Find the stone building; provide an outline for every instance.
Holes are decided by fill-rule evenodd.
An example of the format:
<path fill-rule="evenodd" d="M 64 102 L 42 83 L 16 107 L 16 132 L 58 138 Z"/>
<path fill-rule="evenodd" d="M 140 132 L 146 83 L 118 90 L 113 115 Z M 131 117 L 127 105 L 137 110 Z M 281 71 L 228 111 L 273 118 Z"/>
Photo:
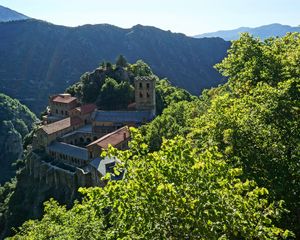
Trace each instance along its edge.
<path fill-rule="evenodd" d="M 76 97 L 72 97 L 70 94 L 64 93 L 63 94 L 53 95 L 55 96 L 50 96 L 49 101 L 49 106 L 47 116 L 45 116 L 44 120 L 48 123 L 50 123 L 69 117 L 69 112 L 70 110 L 75 108 L 78 106 L 78 102 Z"/>
<path fill-rule="evenodd" d="M 112 173 L 111 178 L 113 180 L 121 180 L 126 172 L 124 171 L 121 172 L 120 175 L 116 176 L 113 174 L 114 172 L 113 170 L 116 164 L 117 163 L 121 163 L 120 160 L 114 157 L 106 157 L 102 159 L 101 158 L 97 158 L 92 161 L 86 169 L 90 174 L 90 178 L 91 178 L 94 185 L 97 186 L 105 186 L 106 181 L 103 181 L 102 178 L 104 176 L 108 173 Z"/>
<path fill-rule="evenodd" d="M 74 108 L 69 110 L 69 116 L 72 117 L 76 116 L 80 118 L 84 121 L 85 124 L 90 124 L 91 122 L 91 115 L 97 108 L 98 107 L 94 104 L 86 104 L 79 107 Z"/>
<path fill-rule="evenodd" d="M 81 167 L 86 165 L 91 161 L 88 157 L 88 152 L 86 148 L 82 148 L 77 146 L 61 142 L 56 141 L 47 146 L 46 149 L 47 154 L 55 160 L 58 160 L 66 164 L 68 164 L 74 166 Z"/>
<path fill-rule="evenodd" d="M 150 111 L 95 111 L 92 116 L 92 131 L 100 135 L 101 136 L 103 136 L 120 128 L 126 125 L 128 126 L 132 126 L 137 127 L 152 120 L 153 119 L 152 112 Z"/>
<path fill-rule="evenodd" d="M 126 126 L 119 129 L 100 138 L 86 146 L 88 151 L 89 158 L 92 159 L 97 158 L 100 156 L 103 149 L 107 149 L 109 145 L 111 145 L 116 148 L 122 150 L 124 150 L 128 148 L 128 143 L 130 140 L 130 134 L 129 130 L 127 126 Z"/>
<path fill-rule="evenodd" d="M 135 86 L 135 96 L 136 110 L 141 111 L 149 111 L 152 113 L 152 117 L 156 116 L 155 115 L 156 109 L 156 104 L 155 83 L 155 79 L 151 77 L 142 76 L 140 77 L 136 77 L 134 82 Z"/>
<path fill-rule="evenodd" d="M 138 77 L 134 79 L 135 89 L 135 103 L 130 105 L 130 109 L 126 111 L 105 111 L 97 110 L 96 104 L 88 104 L 79 106 L 77 99 L 69 94 L 60 94 L 50 97 L 48 114 L 45 120 L 46 125 L 37 130 L 33 145 L 33 149 L 44 149 L 51 161 L 46 164 L 53 167 L 53 169 L 60 168 L 70 172 L 72 176 L 78 175 L 82 183 L 89 185 L 100 186 L 104 184 L 101 179 L 107 172 L 111 172 L 117 160 L 114 158 L 101 158 L 101 152 L 106 149 L 110 145 L 121 150 L 127 149 L 130 138 L 130 133 L 128 128 L 131 126 L 138 127 L 152 120 L 155 116 L 156 105 L 155 98 L 155 79 L 150 77 Z M 121 175 L 114 177 L 117 179 L 123 176 Z"/>
<path fill-rule="evenodd" d="M 33 143 L 33 147 L 34 149 L 39 148 L 45 148 L 54 141 L 65 134 L 75 130 L 83 126 L 85 124 L 84 123 L 80 118 L 76 117 L 69 117 L 58 121 L 57 121 L 53 123 L 42 126 L 41 128 L 37 130 L 36 135 L 35 141 Z"/>

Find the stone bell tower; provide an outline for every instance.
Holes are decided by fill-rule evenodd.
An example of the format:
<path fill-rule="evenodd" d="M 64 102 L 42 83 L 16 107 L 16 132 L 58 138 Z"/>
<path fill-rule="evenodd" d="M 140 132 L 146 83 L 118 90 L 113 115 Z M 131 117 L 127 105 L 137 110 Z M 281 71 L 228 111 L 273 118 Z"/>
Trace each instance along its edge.
<path fill-rule="evenodd" d="M 134 83 L 135 81 L 135 95 L 136 109 L 140 111 L 142 110 L 147 111 L 151 111 L 153 116 L 155 116 L 156 112 L 156 105 L 155 82 L 155 78 L 146 76 L 140 76 L 135 78 Z"/>

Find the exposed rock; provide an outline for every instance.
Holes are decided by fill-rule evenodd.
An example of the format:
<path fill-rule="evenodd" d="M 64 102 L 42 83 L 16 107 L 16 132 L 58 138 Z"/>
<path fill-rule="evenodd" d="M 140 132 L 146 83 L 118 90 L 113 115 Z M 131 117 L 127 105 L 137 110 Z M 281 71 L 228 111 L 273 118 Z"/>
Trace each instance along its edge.
<path fill-rule="evenodd" d="M 0 238 L 12 234 L 11 228 L 20 226 L 25 220 L 40 218 L 42 215 L 43 203 L 51 198 L 58 200 L 61 204 L 65 204 L 70 207 L 73 204 L 74 200 L 80 198 L 78 191 L 78 187 L 85 187 L 92 186 L 93 182 L 90 173 L 83 170 L 84 169 L 73 168 L 70 166 L 63 166 L 61 165 L 57 166 L 58 162 L 50 161 L 45 153 L 41 152 L 37 153 L 31 151 L 26 157 L 26 161 L 25 168 L 17 176 L 17 185 L 15 191 L 12 196 L 9 205 L 9 211 L 6 216 L 6 225 L 0 234 Z"/>
<path fill-rule="evenodd" d="M 17 100 L 10 98 L 10 97 L 0 93 L 0 162 L 1 166 L 0 171 L 0 184 L 2 184 L 8 180 L 15 175 L 15 170 L 12 166 L 18 159 L 22 159 L 23 151 L 23 140 L 28 133 L 33 129 L 36 118 L 34 114 L 25 106 L 23 105 Z"/>
<path fill-rule="evenodd" d="M 11 166 L 12 164 L 16 160 L 21 158 L 23 153 L 23 149 L 22 138 L 21 134 L 15 130 L 13 123 L 10 121 L 3 121 L 2 123 L 1 121 L 0 134 L 0 162 L 1 166 L 0 171 L 0 184 L 9 180 L 14 174 L 14 170 Z"/>

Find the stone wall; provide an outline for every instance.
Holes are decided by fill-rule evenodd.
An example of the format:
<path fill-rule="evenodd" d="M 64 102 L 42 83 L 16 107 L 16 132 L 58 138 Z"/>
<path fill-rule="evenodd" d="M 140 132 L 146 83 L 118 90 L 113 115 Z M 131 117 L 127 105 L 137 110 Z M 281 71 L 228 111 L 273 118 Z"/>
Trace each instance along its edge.
<path fill-rule="evenodd" d="M 44 152 L 44 156 L 39 154 L 32 152 L 30 157 L 27 158 L 26 169 L 30 176 L 41 183 L 56 189 L 63 189 L 73 197 L 77 192 L 78 187 L 89 187 L 94 185 L 94 181 L 92 179 L 91 173 L 78 168 L 62 164 L 58 162 L 51 161 L 47 162 L 48 158 Z"/>

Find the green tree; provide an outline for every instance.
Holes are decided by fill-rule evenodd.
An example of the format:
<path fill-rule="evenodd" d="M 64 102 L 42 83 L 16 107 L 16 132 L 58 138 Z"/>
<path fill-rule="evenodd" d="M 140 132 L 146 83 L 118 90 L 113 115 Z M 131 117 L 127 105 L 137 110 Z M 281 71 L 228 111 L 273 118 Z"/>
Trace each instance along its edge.
<path fill-rule="evenodd" d="M 119 67 L 125 68 L 128 64 L 127 60 L 126 59 L 123 55 L 119 55 L 116 61 L 116 66 Z"/>
<path fill-rule="evenodd" d="M 117 81 L 111 78 L 106 78 L 105 82 L 102 86 L 99 94 L 97 100 L 97 104 L 99 108 L 108 110 L 125 109 L 126 109 L 129 103 L 133 102 L 134 94 L 134 90 L 132 86 L 127 82 L 125 82 L 117 83 Z"/>
<path fill-rule="evenodd" d="M 279 217 L 283 209 L 280 204 L 268 203 L 266 198 L 268 193 L 266 189 L 257 187 L 254 181 L 240 180 L 241 169 L 228 167 L 223 156 L 214 147 L 203 152 L 198 149 L 190 142 L 183 138 L 165 141 L 159 151 L 152 153 L 147 153 L 147 146 L 139 141 L 143 136 L 138 132 L 133 131 L 134 139 L 131 150 L 123 152 L 111 148 L 108 153 L 122 159 L 123 163 L 115 168 L 115 175 L 126 166 L 127 171 L 125 181 L 110 181 L 105 188 L 80 189 L 85 195 L 82 203 L 76 202 L 73 208 L 69 210 L 53 201 L 45 203 L 45 215 L 41 220 L 29 221 L 25 223 L 13 239 L 146 239 L 279 239 L 291 236 L 289 231 L 276 228 L 271 221 Z"/>
<path fill-rule="evenodd" d="M 247 33 L 241 35 L 239 40 L 233 42 L 228 52 L 228 56 L 220 63 L 215 66 L 224 76 L 228 77 L 230 86 L 235 89 L 235 92 L 246 91 L 253 86 L 262 81 L 273 86 L 282 81 L 292 78 L 296 78 L 300 76 L 299 61 L 300 51 L 299 47 L 300 43 L 300 33 L 292 33 L 288 34 L 282 38 L 273 38 L 267 39 L 263 42 L 258 39 L 251 36 Z"/>
<path fill-rule="evenodd" d="M 142 60 L 138 60 L 135 64 L 132 64 L 129 66 L 129 70 L 136 76 L 149 76 L 153 75 L 153 73 L 150 67 L 143 61 Z"/>

